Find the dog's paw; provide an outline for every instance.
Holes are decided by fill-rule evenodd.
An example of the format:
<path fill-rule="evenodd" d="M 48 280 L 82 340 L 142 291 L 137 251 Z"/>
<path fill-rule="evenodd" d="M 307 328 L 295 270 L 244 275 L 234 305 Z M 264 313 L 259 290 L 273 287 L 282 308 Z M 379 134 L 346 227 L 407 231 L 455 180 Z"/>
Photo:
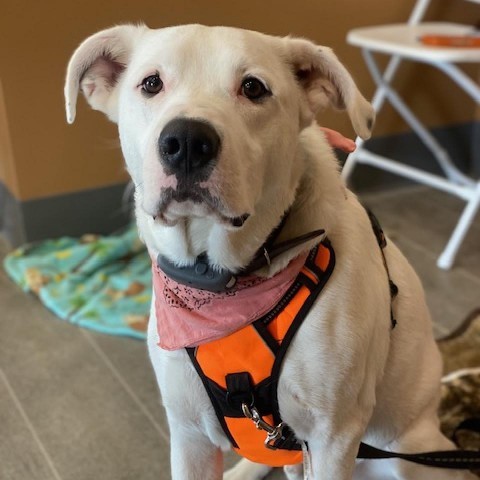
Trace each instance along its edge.
<path fill-rule="evenodd" d="M 260 480 L 264 479 L 266 475 L 270 472 L 271 468 L 265 465 L 254 463 L 246 459 L 242 459 L 231 469 L 224 473 L 223 480 Z"/>

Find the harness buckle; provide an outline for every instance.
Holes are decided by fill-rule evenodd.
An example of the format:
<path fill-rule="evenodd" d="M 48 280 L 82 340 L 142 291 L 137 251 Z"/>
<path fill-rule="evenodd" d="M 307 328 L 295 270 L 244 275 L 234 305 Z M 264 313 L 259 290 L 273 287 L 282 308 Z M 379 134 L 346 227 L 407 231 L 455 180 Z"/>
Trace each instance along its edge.
<path fill-rule="evenodd" d="M 265 446 L 270 449 L 276 450 L 275 442 L 282 437 L 282 433 L 284 425 L 283 422 L 279 423 L 277 426 L 273 426 L 266 422 L 260 415 L 258 411 L 254 406 L 250 406 L 245 403 L 242 403 L 242 411 L 245 417 L 251 420 L 255 425 L 257 429 L 265 431 L 268 434 L 264 442 Z"/>

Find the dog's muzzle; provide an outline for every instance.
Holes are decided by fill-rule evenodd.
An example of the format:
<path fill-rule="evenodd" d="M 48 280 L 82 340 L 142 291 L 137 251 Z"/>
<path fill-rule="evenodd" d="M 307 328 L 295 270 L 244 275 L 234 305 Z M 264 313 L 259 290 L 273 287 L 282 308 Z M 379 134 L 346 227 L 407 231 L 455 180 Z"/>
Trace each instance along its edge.
<path fill-rule="evenodd" d="M 209 182 L 219 159 L 222 143 L 219 133 L 208 121 L 196 118 L 177 117 L 166 124 L 160 134 L 158 141 L 158 149 L 160 161 L 166 176 L 173 176 L 177 178 L 175 182 L 161 186 L 160 199 L 153 217 L 163 223 L 170 226 L 174 225 L 179 217 L 193 215 L 192 206 L 203 206 L 204 210 L 197 210 L 195 215 L 202 215 L 214 214 L 224 223 L 235 228 L 241 228 L 250 215 L 249 211 L 239 215 L 231 215 L 225 212 L 226 208 L 218 194 Z"/>
<path fill-rule="evenodd" d="M 220 137 L 214 128 L 207 122 L 194 119 L 178 118 L 169 122 L 164 128 L 159 137 L 158 144 L 161 162 L 167 174 L 174 174 L 178 180 L 187 180 L 192 183 L 207 180 L 215 166 L 221 145 Z"/>

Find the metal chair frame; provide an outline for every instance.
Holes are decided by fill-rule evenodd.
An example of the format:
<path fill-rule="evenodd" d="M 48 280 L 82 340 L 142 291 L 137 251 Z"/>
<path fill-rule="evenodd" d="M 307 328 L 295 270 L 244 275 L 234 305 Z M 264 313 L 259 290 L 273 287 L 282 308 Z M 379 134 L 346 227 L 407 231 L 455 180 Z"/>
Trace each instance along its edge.
<path fill-rule="evenodd" d="M 392 54 L 389 63 L 382 73 L 372 52 L 388 53 L 385 48 L 376 50 L 374 47 L 362 45 L 360 40 L 351 41 L 353 30 L 347 40 L 361 48 L 366 64 L 377 87 L 371 103 L 377 113 L 387 100 L 407 123 L 431 152 L 444 173 L 444 177 L 427 172 L 418 168 L 405 165 L 392 159 L 371 152 L 365 147 L 362 139 L 356 138 L 357 149 L 347 158 L 341 174 L 346 180 L 350 177 L 354 168 L 358 163 L 370 165 L 410 179 L 456 196 L 464 200 L 466 205 L 446 246 L 437 261 L 438 268 L 450 269 L 463 240 L 480 206 L 480 181 L 475 181 L 461 172 L 453 162 L 447 152 L 407 105 L 391 85 L 401 63 L 405 59 L 422 62 L 434 66 L 448 76 L 480 106 L 480 86 L 453 63 L 439 60 L 433 55 L 409 57 L 408 53 L 404 54 Z M 408 21 L 409 26 L 420 25 L 431 0 L 418 0 Z M 480 0 L 470 0 L 479 4 Z M 480 62 L 480 48 L 478 57 Z"/>

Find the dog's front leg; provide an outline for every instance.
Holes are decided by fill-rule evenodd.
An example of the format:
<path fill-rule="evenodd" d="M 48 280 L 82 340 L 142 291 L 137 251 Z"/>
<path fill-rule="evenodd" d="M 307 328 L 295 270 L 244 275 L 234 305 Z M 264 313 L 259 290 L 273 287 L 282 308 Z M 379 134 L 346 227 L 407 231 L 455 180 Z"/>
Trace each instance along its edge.
<path fill-rule="evenodd" d="M 172 480 L 221 480 L 223 473 L 223 455 L 220 448 L 212 444 L 208 438 L 198 430 L 190 428 L 169 418 L 170 429 L 171 433 L 171 464 Z"/>
<path fill-rule="evenodd" d="M 342 428 L 325 428 L 325 424 L 322 428 L 316 428 L 311 438 L 308 439 L 309 462 L 310 466 L 309 479 L 314 480 L 352 480 L 355 462 L 360 442 L 365 430 L 365 424 L 356 420 L 341 419 Z M 349 414 L 345 412 L 346 417 Z"/>

